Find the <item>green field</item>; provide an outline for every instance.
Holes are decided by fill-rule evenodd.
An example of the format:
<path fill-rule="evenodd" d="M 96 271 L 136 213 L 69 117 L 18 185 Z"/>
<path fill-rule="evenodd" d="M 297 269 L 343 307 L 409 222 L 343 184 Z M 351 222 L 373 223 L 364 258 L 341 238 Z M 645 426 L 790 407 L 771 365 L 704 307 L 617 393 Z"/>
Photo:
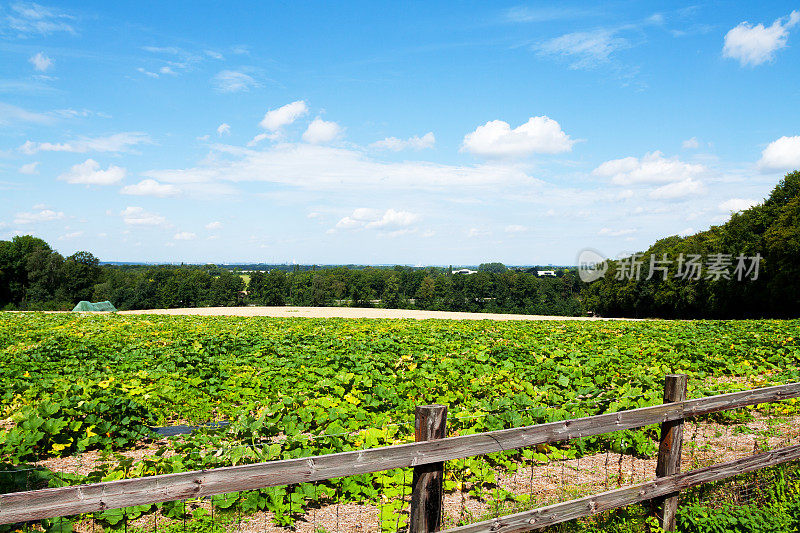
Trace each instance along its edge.
<path fill-rule="evenodd" d="M 43 314 L 4 313 L 0 315 L 0 373 L 4 430 L 0 430 L 0 448 L 6 470 L 40 459 L 95 449 L 127 449 L 148 438 L 149 426 L 229 420 L 227 428 L 201 431 L 165 445 L 179 454 L 123 466 L 107 466 L 89 477 L 63 477 L 58 482 L 97 480 L 333 452 L 413 440 L 413 406 L 438 402 L 449 405 L 451 433 L 468 433 L 562 419 L 661 403 L 663 375 L 679 371 L 690 375 L 690 397 L 800 379 L 800 321 L 497 322 L 485 321 L 301 319 Z M 398 481 L 396 471 L 382 475 L 356 476 L 347 489 L 350 498 L 370 498 Z M 615 434 L 612 444 L 618 451 L 646 456 L 653 453 L 657 435 L 653 431 Z M 524 450 L 539 461 L 559 457 L 563 449 Z M 609 440 L 584 439 L 584 449 L 573 453 L 589 453 Z M 496 466 L 514 468 L 512 454 L 496 458 Z M 287 509 L 272 502 L 278 521 Z M 465 463 L 463 469 L 473 476 L 485 476 Z M 281 488 L 280 502 L 292 497 Z M 779 408 L 794 410 L 792 403 Z"/>

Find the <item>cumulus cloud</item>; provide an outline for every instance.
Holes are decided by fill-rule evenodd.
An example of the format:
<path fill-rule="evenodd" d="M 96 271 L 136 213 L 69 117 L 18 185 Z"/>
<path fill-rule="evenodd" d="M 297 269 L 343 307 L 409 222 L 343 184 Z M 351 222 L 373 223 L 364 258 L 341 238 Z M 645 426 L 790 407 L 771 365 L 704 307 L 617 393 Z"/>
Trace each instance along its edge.
<path fill-rule="evenodd" d="M 271 132 L 276 132 L 283 127 L 292 124 L 298 118 L 304 115 L 309 111 L 305 101 L 299 100 L 285 105 L 277 109 L 269 110 L 259 124 L 262 128 Z"/>
<path fill-rule="evenodd" d="M 42 72 L 46 72 L 53 64 L 53 60 L 41 52 L 40 52 L 29 58 L 29 62 L 33 65 L 35 70 Z"/>
<path fill-rule="evenodd" d="M 742 66 L 755 66 L 774 60 L 775 52 L 787 46 L 789 30 L 800 22 L 800 11 L 792 11 L 791 15 L 775 20 L 771 26 L 766 27 L 762 24 L 753 25 L 745 21 L 736 26 L 726 34 L 724 39 L 723 56 L 738 60 Z"/>
<path fill-rule="evenodd" d="M 74 184 L 101 185 L 111 185 L 120 181 L 126 176 L 126 169 L 112 165 L 106 169 L 102 170 L 99 163 L 92 159 L 88 159 L 82 163 L 72 166 L 68 172 L 60 175 L 58 179 Z"/>
<path fill-rule="evenodd" d="M 164 224 L 167 220 L 162 216 L 145 211 L 142 207 L 134 206 L 129 206 L 119 213 L 124 222 L 129 225 L 144 226 L 155 226 Z"/>
<path fill-rule="evenodd" d="M 759 203 L 759 201 L 752 199 L 733 198 L 721 203 L 718 206 L 721 211 L 730 212 L 736 212 L 748 209 Z"/>
<path fill-rule="evenodd" d="M 178 195 L 180 191 L 176 186 L 169 184 L 162 184 L 155 180 L 147 178 L 136 184 L 128 185 L 123 187 L 120 192 L 127 195 L 166 197 Z"/>
<path fill-rule="evenodd" d="M 66 217 L 63 212 L 58 212 L 48 209 L 42 208 L 34 212 L 21 212 L 16 214 L 14 220 L 14 224 L 29 224 L 41 222 L 48 222 L 62 219 Z"/>
<path fill-rule="evenodd" d="M 246 92 L 251 89 L 261 87 L 263 84 L 245 72 L 230 70 L 223 70 L 216 74 L 212 80 L 212 83 L 216 91 L 224 93 L 242 92 Z"/>
<path fill-rule="evenodd" d="M 607 161 L 598 166 L 592 173 L 597 176 L 610 177 L 613 184 L 618 185 L 647 184 L 658 184 L 680 182 L 695 179 L 707 173 L 708 169 L 704 165 L 681 162 L 677 157 L 665 158 L 661 151 L 648 152 L 643 158 L 629 157 Z"/>
<path fill-rule="evenodd" d="M 379 150 L 400 151 L 408 149 L 419 150 L 431 148 L 435 145 L 435 137 L 433 132 L 429 132 L 421 137 L 415 136 L 405 139 L 401 139 L 394 137 L 389 137 L 371 144 L 370 147 Z"/>
<path fill-rule="evenodd" d="M 407 228 L 418 222 L 422 218 L 418 214 L 407 211 L 397 210 L 390 208 L 383 212 L 370 208 L 359 208 L 354 210 L 352 214 L 341 219 L 337 223 L 335 229 L 345 230 L 365 228 L 371 229 L 392 230 Z"/>
<path fill-rule="evenodd" d="M 31 163 L 25 164 L 20 167 L 19 172 L 20 174 L 31 175 L 38 174 L 38 168 L 39 162 L 33 162 Z"/>
<path fill-rule="evenodd" d="M 213 221 L 205 225 L 205 229 L 212 230 L 219 229 L 222 227 L 222 223 L 218 221 Z"/>
<path fill-rule="evenodd" d="M 223 123 L 218 126 L 217 131 L 218 136 L 229 135 L 230 135 L 231 129 L 230 125 L 226 123 Z"/>
<path fill-rule="evenodd" d="M 648 194 L 651 199 L 660 200 L 678 200 L 693 195 L 705 192 L 705 188 L 702 182 L 689 178 L 680 181 L 667 184 L 655 189 Z"/>
<path fill-rule="evenodd" d="M 124 132 L 108 136 L 92 138 L 86 137 L 77 140 L 64 143 L 37 142 L 27 141 L 18 149 L 23 153 L 30 155 L 40 152 L 65 152 L 76 153 L 99 152 L 124 152 L 129 151 L 130 147 L 142 144 L 148 144 L 152 142 L 147 134 L 139 132 Z"/>
<path fill-rule="evenodd" d="M 549 40 L 533 47 L 542 56 L 563 58 L 570 61 L 570 69 L 591 69 L 610 62 L 612 56 L 616 51 L 630 47 L 629 41 L 618 36 L 616 30 L 604 29 L 599 29 L 594 31 L 569 33 Z"/>
<path fill-rule="evenodd" d="M 313 144 L 324 144 L 332 141 L 338 137 L 342 132 L 342 128 L 335 122 L 329 121 L 325 121 L 318 117 L 313 120 L 303 134 L 302 139 L 306 142 Z"/>
<path fill-rule="evenodd" d="M 762 155 L 758 164 L 761 169 L 765 171 L 783 171 L 800 169 L 800 136 L 794 136 L 790 137 L 784 136 L 772 142 L 762 151 Z"/>
<path fill-rule="evenodd" d="M 179 232 L 174 235 L 174 240 L 192 240 L 196 238 L 196 234 L 191 232 L 183 231 L 184 232 Z"/>
<path fill-rule="evenodd" d="M 561 128 L 558 122 L 546 116 L 532 117 L 524 124 L 514 129 L 506 122 L 499 120 L 490 121 L 465 136 L 461 150 L 469 152 L 479 156 L 490 158 L 522 157 L 537 153 L 557 154 L 570 151 L 574 142 Z"/>

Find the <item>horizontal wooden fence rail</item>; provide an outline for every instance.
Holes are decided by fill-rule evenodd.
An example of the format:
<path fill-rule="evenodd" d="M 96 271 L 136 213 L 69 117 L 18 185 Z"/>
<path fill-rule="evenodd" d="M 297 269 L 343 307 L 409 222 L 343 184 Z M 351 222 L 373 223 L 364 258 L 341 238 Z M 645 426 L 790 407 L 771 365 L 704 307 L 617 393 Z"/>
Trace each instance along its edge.
<path fill-rule="evenodd" d="M 98 483 L 87 485 L 52 488 L 0 495 L 0 524 L 13 523 L 102 511 L 110 509 L 216 495 L 233 492 L 323 480 L 399 468 L 411 467 L 509 450 L 629 429 L 758 404 L 800 397 L 800 383 L 792 383 L 582 418 L 449 438 L 318 456 Z"/>
<path fill-rule="evenodd" d="M 800 459 L 800 445 L 795 445 L 731 461 L 722 463 L 684 473 L 674 474 L 651 481 L 616 489 L 569 501 L 471 524 L 442 531 L 442 533 L 508 533 L 531 530 L 540 528 L 661 497 L 683 490 L 706 483 L 724 480 L 734 476 L 751 472 Z"/>

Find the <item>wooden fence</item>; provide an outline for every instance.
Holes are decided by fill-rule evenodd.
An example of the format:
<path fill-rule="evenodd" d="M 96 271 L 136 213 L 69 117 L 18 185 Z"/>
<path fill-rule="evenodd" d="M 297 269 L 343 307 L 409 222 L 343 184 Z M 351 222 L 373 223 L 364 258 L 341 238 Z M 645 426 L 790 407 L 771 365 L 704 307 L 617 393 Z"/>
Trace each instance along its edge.
<path fill-rule="evenodd" d="M 608 414 L 462 436 L 446 437 L 446 406 L 418 406 L 416 416 L 416 442 L 405 444 L 318 456 L 74 486 L 27 491 L 0 495 L 0 524 L 16 523 L 142 505 L 344 477 L 399 468 L 414 467 L 410 523 L 410 533 L 438 531 L 440 527 L 443 467 L 445 461 L 564 441 L 655 424 L 662 424 L 656 480 L 612 490 L 582 498 L 451 529 L 447 532 L 506 532 L 531 530 L 653 499 L 664 530 L 673 530 L 678 492 L 684 489 L 800 459 L 800 445 L 795 445 L 684 473 L 679 472 L 684 418 L 800 397 L 800 382 L 689 400 L 685 399 L 686 375 L 666 376 L 664 404 Z"/>

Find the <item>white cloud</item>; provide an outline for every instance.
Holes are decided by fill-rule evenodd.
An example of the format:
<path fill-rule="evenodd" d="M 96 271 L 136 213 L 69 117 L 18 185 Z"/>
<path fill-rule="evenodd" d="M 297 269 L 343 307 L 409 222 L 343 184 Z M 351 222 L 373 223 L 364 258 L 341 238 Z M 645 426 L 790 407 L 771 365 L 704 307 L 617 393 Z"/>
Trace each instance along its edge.
<path fill-rule="evenodd" d="M 205 229 L 212 230 L 219 229 L 222 227 L 222 223 L 218 221 L 213 221 L 205 225 Z"/>
<path fill-rule="evenodd" d="M 775 20 L 771 26 L 767 27 L 760 23 L 754 26 L 745 21 L 736 26 L 726 34 L 724 39 L 723 56 L 738 60 L 742 66 L 754 66 L 773 61 L 775 52 L 787 46 L 788 30 L 800 22 L 800 11 L 793 11 L 788 17 L 783 17 Z"/>
<path fill-rule="evenodd" d="M 752 199 L 733 198 L 721 203 L 718 206 L 721 211 L 730 212 L 736 212 L 748 209 L 759 203 L 759 201 Z"/>
<path fill-rule="evenodd" d="M 276 139 L 280 136 L 278 133 L 272 134 L 265 133 L 261 133 L 256 135 L 252 140 L 247 143 L 247 147 L 253 147 L 262 141 L 266 139 Z"/>
<path fill-rule="evenodd" d="M 49 68 L 53 66 L 53 60 L 39 51 L 37 54 L 29 58 L 29 62 L 33 65 L 35 70 L 42 72 L 46 72 Z"/>
<path fill-rule="evenodd" d="M 574 142 L 562 129 L 558 122 L 546 116 L 532 117 L 524 124 L 512 130 L 509 124 L 500 120 L 490 121 L 465 136 L 461 151 L 467 151 L 479 156 L 492 158 L 519 157 L 527 156 L 536 153 L 544 153 L 553 154 L 571 151 Z"/>
<path fill-rule="evenodd" d="M 155 78 L 159 78 L 159 74 L 149 71 L 144 68 L 138 66 L 137 71 L 143 74 L 148 77 Z"/>
<path fill-rule="evenodd" d="M 145 211 L 142 207 L 132 206 L 128 206 L 122 211 L 120 213 L 125 223 L 131 225 L 152 226 L 163 225 L 167 220 L 162 216 Z"/>
<path fill-rule="evenodd" d="M 11 3 L 9 12 L 0 23 L 0 33 L 4 24 L 21 34 L 38 33 L 44 35 L 57 32 L 75 33 L 72 23 L 74 17 L 56 9 L 29 2 Z"/>
<path fill-rule="evenodd" d="M 514 224 L 515 225 L 509 225 L 505 227 L 505 231 L 508 233 L 520 233 L 528 231 L 530 229 L 527 227 L 522 225 L 518 225 Z"/>
<path fill-rule="evenodd" d="M 705 188 L 701 182 L 688 178 L 683 180 L 667 184 L 657 188 L 649 193 L 649 198 L 657 200 L 678 200 L 691 195 L 700 194 L 705 192 Z"/>
<path fill-rule="evenodd" d="M 487 230 L 473 227 L 474 228 L 470 228 L 467 232 L 467 237 L 470 238 L 475 238 L 479 237 L 488 236 L 489 232 Z"/>
<path fill-rule="evenodd" d="M 127 195 L 165 197 L 174 196 L 180 193 L 180 190 L 175 185 L 158 183 L 160 182 L 149 178 L 143 180 L 136 184 L 128 185 L 123 187 L 120 192 Z"/>
<path fill-rule="evenodd" d="M 147 171 L 144 175 L 162 182 L 181 184 L 206 184 L 228 182 L 260 181 L 278 183 L 302 189 L 340 191 L 348 189 L 441 189 L 457 186 L 460 190 L 466 187 L 496 187 L 502 185 L 542 186 L 543 182 L 529 176 L 517 166 L 498 164 L 486 164 L 467 166 L 440 164 L 422 161 L 387 162 L 374 160 L 358 150 L 300 143 L 279 143 L 263 151 L 220 145 L 212 147 L 220 155 L 214 154 L 201 165 L 184 169 Z"/>
<path fill-rule="evenodd" d="M 23 212 L 15 214 L 14 223 L 17 224 L 28 224 L 40 222 L 48 222 L 62 219 L 66 217 L 63 212 L 57 212 L 50 209 L 41 209 L 37 212 Z"/>
<path fill-rule="evenodd" d="M 73 232 L 67 233 L 58 237 L 58 240 L 67 240 L 79 237 L 83 235 L 85 233 L 82 231 L 75 231 Z"/>
<path fill-rule="evenodd" d="M 359 208 L 354 210 L 352 214 L 341 219 L 337 223 L 335 229 L 354 229 L 363 228 L 388 230 L 386 231 L 399 230 L 411 226 L 418 222 L 421 218 L 418 214 L 406 211 L 392 209 L 388 209 L 384 212 L 370 208 Z"/>
<path fill-rule="evenodd" d="M 800 136 L 794 136 L 790 137 L 784 136 L 768 144 L 768 145 L 762 152 L 762 156 L 758 164 L 761 169 L 765 171 L 776 170 L 800 170 Z"/>
<path fill-rule="evenodd" d="M 617 200 L 624 200 L 632 198 L 635 194 L 633 190 L 629 189 L 620 190 L 616 197 Z"/>
<path fill-rule="evenodd" d="M 695 229 L 691 227 L 687 227 L 681 231 L 676 234 L 682 237 L 686 237 L 691 235 L 695 233 Z"/>
<path fill-rule="evenodd" d="M 589 69 L 610 62 L 615 51 L 631 47 L 627 40 L 616 35 L 617 31 L 608 29 L 599 29 L 594 31 L 569 33 L 549 40 L 534 47 L 541 56 L 560 57 L 565 58 L 571 61 L 570 68 L 575 69 Z"/>
<path fill-rule="evenodd" d="M 614 230 L 608 227 L 604 227 L 598 231 L 598 235 L 614 237 L 628 235 L 636 233 L 637 229 L 630 228 Z"/>
<path fill-rule="evenodd" d="M 204 53 L 208 56 L 214 59 L 220 60 L 224 60 L 224 56 L 220 53 L 212 50 L 205 50 Z"/>
<path fill-rule="evenodd" d="M 192 240 L 196 238 L 196 234 L 194 233 L 183 231 L 185 232 L 179 232 L 174 235 L 174 240 Z"/>
<path fill-rule="evenodd" d="M 683 141 L 682 146 L 685 149 L 698 149 L 700 145 L 698 139 L 695 137 L 690 138 L 690 139 Z"/>
<path fill-rule="evenodd" d="M 0 102 L 0 125 L 4 126 L 22 122 L 27 123 L 45 125 L 55 122 L 55 118 L 52 114 L 31 112 L 19 107 L 13 105 Z"/>
<path fill-rule="evenodd" d="M 276 132 L 283 127 L 293 123 L 298 118 L 304 115 L 309 111 L 305 101 L 300 100 L 285 105 L 279 108 L 268 111 L 259 124 L 262 128 L 272 132 Z"/>
<path fill-rule="evenodd" d="M 394 137 L 389 137 L 371 144 L 370 147 L 380 150 L 401 151 L 407 149 L 419 150 L 431 148 L 435 145 L 435 137 L 433 132 L 429 132 L 421 137 L 415 136 L 405 139 L 401 139 Z"/>
<path fill-rule="evenodd" d="M 163 66 L 159 68 L 159 73 L 165 75 L 171 75 L 175 76 L 178 74 L 169 66 Z"/>
<path fill-rule="evenodd" d="M 92 159 L 88 159 L 82 163 L 74 165 L 68 172 L 60 175 L 58 179 L 66 181 L 72 184 L 103 185 L 110 185 L 120 181 L 126 176 L 126 169 L 112 165 L 110 165 L 106 170 L 102 170 L 99 163 Z"/>
<path fill-rule="evenodd" d="M 535 6 L 517 6 L 506 9 L 503 18 L 509 22 L 519 23 L 540 22 L 547 22 L 555 20 L 569 19 L 590 16 L 595 14 L 594 10 L 590 8 L 586 9 L 571 8 L 562 5 L 546 6 Z"/>
<path fill-rule="evenodd" d="M 246 92 L 253 88 L 261 87 L 262 83 L 255 79 L 251 76 L 243 72 L 230 70 L 223 70 L 216 74 L 212 80 L 215 90 L 225 93 L 236 92 Z"/>
<path fill-rule="evenodd" d="M 123 132 L 109 136 L 92 138 L 84 137 L 78 140 L 64 143 L 54 143 L 46 142 L 42 143 L 27 141 L 18 149 L 22 152 L 29 155 L 44 151 L 57 152 L 84 153 L 91 152 L 127 152 L 130 147 L 142 144 L 148 144 L 152 142 L 147 134 L 139 132 Z"/>
<path fill-rule="evenodd" d="M 379 219 L 369 222 L 366 227 L 369 228 L 399 228 L 411 226 L 421 219 L 420 215 L 411 212 L 388 209 Z"/>
<path fill-rule="evenodd" d="M 230 125 L 226 123 L 223 123 L 218 126 L 217 131 L 218 136 L 229 135 L 230 135 L 231 129 Z"/>
<path fill-rule="evenodd" d="M 603 163 L 593 170 L 592 175 L 611 178 L 611 182 L 616 185 L 648 184 L 658 184 L 678 182 L 694 179 L 707 173 L 708 169 L 704 165 L 681 162 L 677 157 L 665 158 L 660 150 L 645 154 L 641 159 L 634 157 L 629 157 L 607 161 Z"/>
<path fill-rule="evenodd" d="M 313 144 L 323 144 L 331 142 L 341 134 L 342 128 L 335 122 L 322 120 L 321 118 L 317 117 L 311 122 L 306 130 L 302 135 L 302 139 L 306 142 Z"/>
<path fill-rule="evenodd" d="M 321 213 L 317 212 L 311 212 L 307 214 L 307 218 L 312 219 L 319 218 L 322 216 Z"/>
<path fill-rule="evenodd" d="M 38 168 L 39 162 L 33 162 L 31 163 L 25 164 L 20 167 L 19 172 L 20 174 L 31 175 L 38 174 Z"/>

